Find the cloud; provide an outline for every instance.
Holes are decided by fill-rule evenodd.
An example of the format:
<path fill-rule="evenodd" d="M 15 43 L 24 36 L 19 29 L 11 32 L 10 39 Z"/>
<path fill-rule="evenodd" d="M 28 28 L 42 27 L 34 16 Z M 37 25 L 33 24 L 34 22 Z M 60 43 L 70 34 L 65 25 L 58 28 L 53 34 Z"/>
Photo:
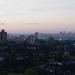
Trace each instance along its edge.
<path fill-rule="evenodd" d="M 45 9 L 66 9 L 71 10 L 75 10 L 75 6 L 69 5 L 55 5 L 53 6 L 53 5 Z"/>
<path fill-rule="evenodd" d="M 18 10 L 14 10 L 10 9 L 12 10 L 0 10 L 0 17 L 13 16 L 18 15 L 22 15 L 22 12 Z"/>
<path fill-rule="evenodd" d="M 32 25 L 34 24 L 38 24 L 36 23 L 27 23 Z"/>
<path fill-rule="evenodd" d="M 43 10 L 43 8 L 29 8 L 30 11 L 37 12 L 42 12 Z"/>
<path fill-rule="evenodd" d="M 0 25 L 4 25 L 4 23 L 0 23 Z"/>

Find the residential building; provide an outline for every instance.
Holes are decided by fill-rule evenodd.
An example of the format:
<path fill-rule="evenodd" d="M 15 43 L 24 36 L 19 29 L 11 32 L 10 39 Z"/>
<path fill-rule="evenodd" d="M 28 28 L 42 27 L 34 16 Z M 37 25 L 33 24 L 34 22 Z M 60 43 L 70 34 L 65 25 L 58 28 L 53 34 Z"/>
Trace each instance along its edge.
<path fill-rule="evenodd" d="M 28 36 L 27 40 L 28 44 L 35 44 L 35 37 L 33 35 L 29 35 L 31 36 Z"/>
<path fill-rule="evenodd" d="M 2 29 L 0 33 L 0 41 L 6 41 L 7 39 L 7 31 L 6 33 L 4 29 Z"/>

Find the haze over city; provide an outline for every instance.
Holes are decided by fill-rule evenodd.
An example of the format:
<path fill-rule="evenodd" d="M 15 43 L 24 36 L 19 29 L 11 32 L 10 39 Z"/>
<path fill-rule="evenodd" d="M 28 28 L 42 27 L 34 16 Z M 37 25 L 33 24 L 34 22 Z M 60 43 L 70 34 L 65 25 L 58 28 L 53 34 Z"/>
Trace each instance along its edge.
<path fill-rule="evenodd" d="M 0 0 L 0 29 L 7 29 L 5 30 L 9 32 L 7 33 L 32 33 L 37 31 L 40 32 L 45 32 L 47 33 L 51 32 L 49 33 L 64 31 L 68 31 L 75 32 L 75 0 Z"/>

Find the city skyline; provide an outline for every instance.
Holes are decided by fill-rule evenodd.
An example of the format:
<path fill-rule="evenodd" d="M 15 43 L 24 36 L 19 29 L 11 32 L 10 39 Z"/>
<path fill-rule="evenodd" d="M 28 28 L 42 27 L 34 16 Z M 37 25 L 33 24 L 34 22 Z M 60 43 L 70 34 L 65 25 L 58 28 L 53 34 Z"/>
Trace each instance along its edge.
<path fill-rule="evenodd" d="M 40 32 L 53 32 L 68 31 L 75 32 L 75 14 L 74 16 L 75 10 L 75 0 L 0 0 L 0 29 L 7 29 L 5 30 L 11 33 L 25 33 L 23 32 L 27 33 Z"/>

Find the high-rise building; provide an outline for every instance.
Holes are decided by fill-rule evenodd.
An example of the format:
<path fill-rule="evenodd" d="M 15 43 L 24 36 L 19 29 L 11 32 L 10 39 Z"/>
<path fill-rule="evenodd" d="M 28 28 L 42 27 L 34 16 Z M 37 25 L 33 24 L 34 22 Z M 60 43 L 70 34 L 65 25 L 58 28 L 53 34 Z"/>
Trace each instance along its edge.
<path fill-rule="evenodd" d="M 33 35 L 29 35 L 31 36 L 28 36 L 27 42 L 29 43 L 27 44 L 35 44 L 35 37 Z"/>
<path fill-rule="evenodd" d="M 35 39 L 39 38 L 38 37 L 38 32 L 36 32 L 35 35 Z"/>
<path fill-rule="evenodd" d="M 6 41 L 7 39 L 7 31 L 6 33 L 4 29 L 2 29 L 0 33 L 0 41 Z"/>

